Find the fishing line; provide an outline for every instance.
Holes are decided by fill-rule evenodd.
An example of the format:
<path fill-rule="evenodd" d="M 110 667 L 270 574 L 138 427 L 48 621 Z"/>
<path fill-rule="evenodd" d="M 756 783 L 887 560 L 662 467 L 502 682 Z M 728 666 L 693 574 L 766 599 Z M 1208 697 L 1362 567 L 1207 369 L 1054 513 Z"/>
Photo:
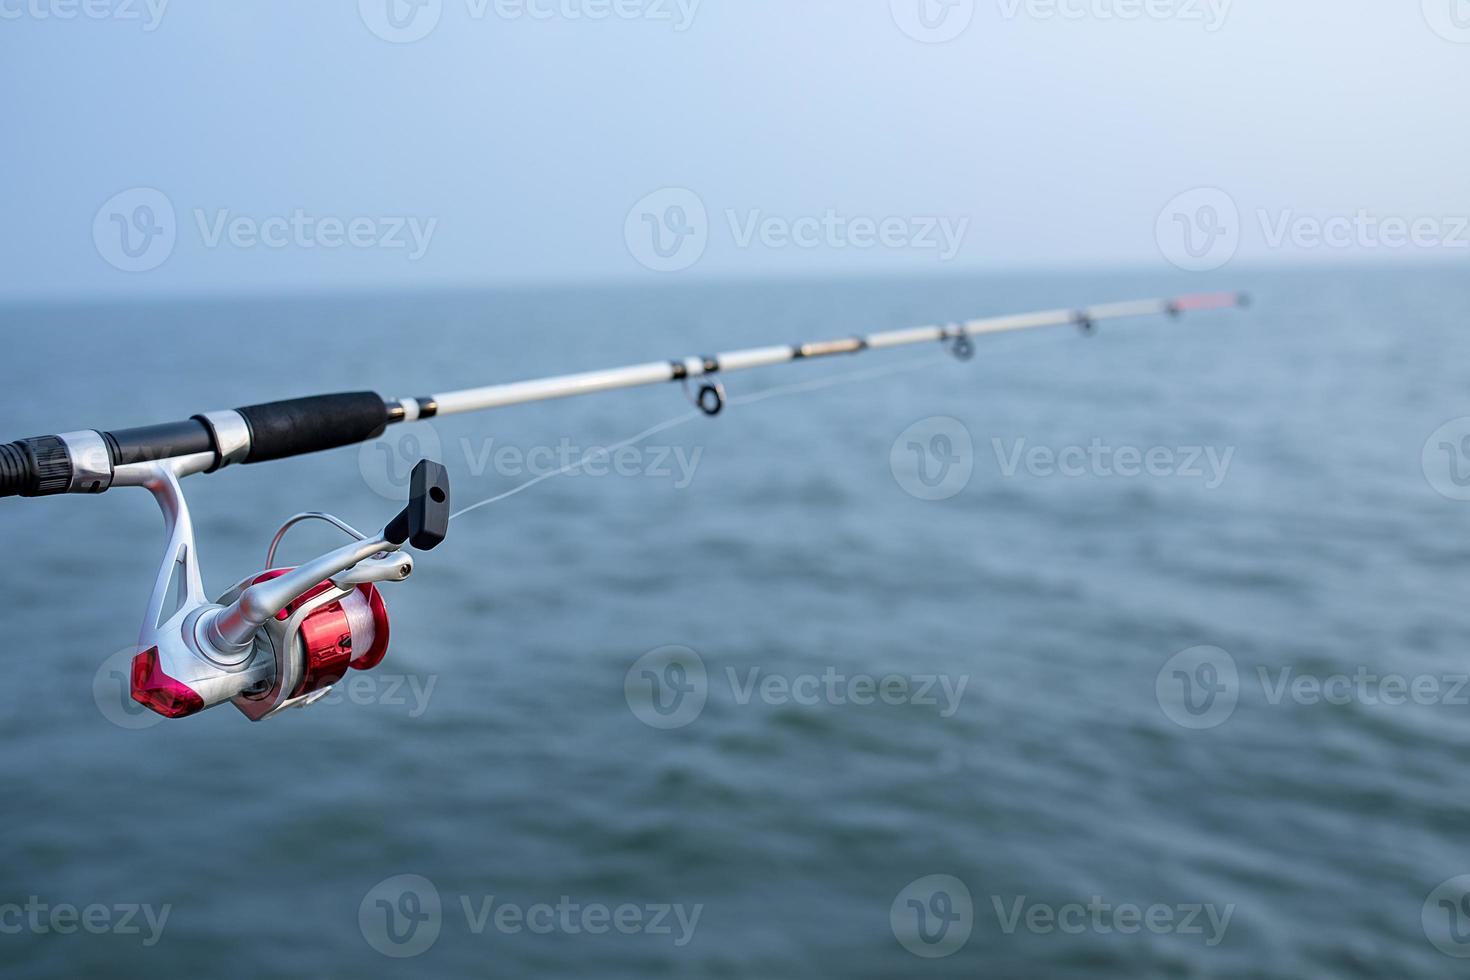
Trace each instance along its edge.
<path fill-rule="evenodd" d="M 778 386 L 750 394 L 729 399 L 730 405 L 748 405 L 778 397 L 822 390 L 856 382 L 905 373 L 936 364 L 941 358 L 923 357 L 884 367 L 859 370 L 810 381 Z M 638 444 L 653 436 L 706 416 L 703 411 L 692 411 L 669 419 L 618 443 L 590 450 L 579 459 L 556 470 L 539 476 L 498 495 L 469 506 L 451 515 L 451 521 L 484 507 L 506 500 L 550 479 L 575 471 L 598 457 Z"/>
<path fill-rule="evenodd" d="M 621 442 L 605 447 L 597 447 L 589 451 L 578 460 L 519 485 L 505 492 L 467 507 L 451 515 L 451 521 L 484 507 L 503 501 L 552 478 L 571 472 L 585 465 L 601 454 L 608 454 L 639 443 L 652 436 L 696 419 L 704 417 L 702 412 L 692 411 L 665 421 Z"/>

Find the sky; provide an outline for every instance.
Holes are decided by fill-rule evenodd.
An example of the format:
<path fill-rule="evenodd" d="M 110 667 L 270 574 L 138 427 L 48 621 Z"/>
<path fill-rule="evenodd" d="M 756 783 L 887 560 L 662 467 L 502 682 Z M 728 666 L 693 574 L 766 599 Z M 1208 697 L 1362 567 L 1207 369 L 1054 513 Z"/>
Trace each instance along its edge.
<path fill-rule="evenodd" d="M 257 0 L 244 4 L 141 0 L 0 0 L 0 125 L 7 219 L 0 241 L 0 300 L 331 288 L 475 286 L 590 281 L 1136 266 L 1210 273 L 1234 262 L 1470 261 L 1470 131 L 1462 110 L 1470 84 L 1470 0 L 587 0 Z"/>

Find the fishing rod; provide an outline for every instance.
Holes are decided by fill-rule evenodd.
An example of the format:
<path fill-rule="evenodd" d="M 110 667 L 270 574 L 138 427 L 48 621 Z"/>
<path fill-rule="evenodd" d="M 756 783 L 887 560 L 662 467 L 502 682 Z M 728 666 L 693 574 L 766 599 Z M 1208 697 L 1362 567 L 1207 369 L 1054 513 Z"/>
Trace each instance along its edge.
<path fill-rule="evenodd" d="M 728 403 L 721 375 L 791 362 L 937 342 L 947 345 L 958 359 L 970 360 L 977 336 L 1069 325 L 1090 333 L 1103 321 L 1244 307 L 1244 294 L 1211 293 L 979 319 L 813 343 L 773 346 L 407 398 L 385 398 L 373 392 L 327 394 L 195 415 L 184 421 L 113 431 L 82 430 L 0 444 L 0 497 L 99 493 L 121 486 L 149 489 L 163 513 L 168 543 L 151 593 L 130 677 L 130 697 L 167 718 L 185 717 L 230 701 L 254 722 L 319 700 L 351 670 L 371 670 L 385 659 L 389 637 L 389 618 L 377 585 L 406 580 L 415 567 L 404 547 L 427 553 L 445 540 L 451 515 L 448 473 L 440 463 L 421 459 L 411 474 L 408 505 L 379 531 L 365 534 L 328 513 L 297 514 L 279 529 L 267 552 L 265 570 L 244 578 L 211 603 L 199 572 L 195 534 L 180 480 L 188 476 L 319 452 L 377 439 L 392 424 L 676 381 L 704 415 L 719 415 Z M 276 551 L 288 530 L 309 519 L 329 523 L 351 538 L 349 543 L 295 567 L 275 567 Z"/>

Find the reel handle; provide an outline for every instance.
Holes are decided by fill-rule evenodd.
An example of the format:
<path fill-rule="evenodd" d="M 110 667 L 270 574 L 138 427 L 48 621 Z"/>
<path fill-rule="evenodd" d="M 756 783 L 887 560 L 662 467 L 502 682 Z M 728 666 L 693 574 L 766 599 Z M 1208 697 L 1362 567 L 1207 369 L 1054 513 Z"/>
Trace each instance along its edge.
<path fill-rule="evenodd" d="M 400 547 L 406 542 L 421 551 L 432 550 L 445 540 L 451 515 L 450 504 L 449 477 L 446 468 L 440 463 L 424 459 L 415 465 L 411 475 L 409 504 L 383 529 L 383 539 Z"/>
<path fill-rule="evenodd" d="M 236 653 L 249 648 L 256 630 L 322 582 L 350 570 L 380 554 L 397 552 L 406 542 L 426 552 L 446 539 L 450 514 L 448 473 L 442 464 L 422 459 L 412 470 L 409 505 L 387 525 L 380 536 L 344 546 L 301 565 L 286 574 L 248 587 L 233 603 L 205 614 L 202 633 L 205 643 L 221 651 Z M 399 578 L 406 577 L 412 564 L 407 564 Z M 370 580 L 383 578 L 373 569 Z"/>

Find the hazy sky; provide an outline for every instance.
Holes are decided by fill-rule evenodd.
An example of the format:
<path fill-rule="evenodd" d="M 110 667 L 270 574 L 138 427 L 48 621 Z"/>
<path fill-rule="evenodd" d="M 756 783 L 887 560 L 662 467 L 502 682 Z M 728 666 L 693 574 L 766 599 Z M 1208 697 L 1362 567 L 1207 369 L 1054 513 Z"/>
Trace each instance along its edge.
<path fill-rule="evenodd" d="M 1470 0 L 771 0 L 256 0 L 237 4 L 141 0 L 0 0 L 0 62 L 7 222 L 0 243 L 0 296 L 607 279 L 1098 264 L 1216 269 L 1224 262 L 1420 258 L 1470 262 L 1470 131 L 1463 108 L 1470 89 Z"/>

